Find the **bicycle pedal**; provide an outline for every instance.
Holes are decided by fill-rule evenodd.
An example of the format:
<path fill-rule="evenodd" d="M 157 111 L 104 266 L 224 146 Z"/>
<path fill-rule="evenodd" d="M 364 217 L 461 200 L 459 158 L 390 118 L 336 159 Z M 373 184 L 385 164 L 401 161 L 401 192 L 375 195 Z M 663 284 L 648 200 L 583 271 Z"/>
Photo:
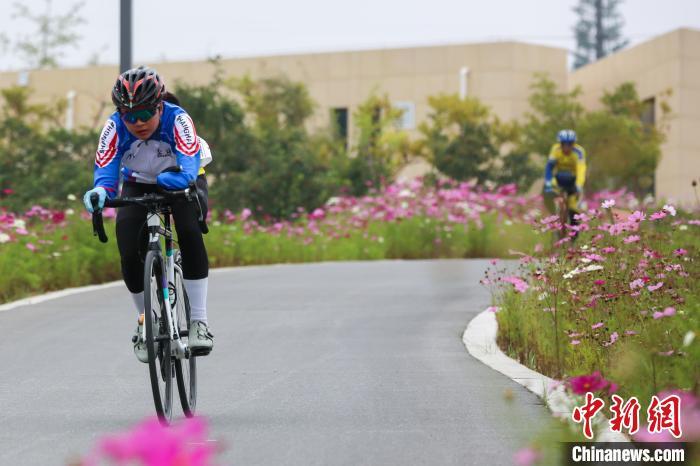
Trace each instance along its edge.
<path fill-rule="evenodd" d="M 213 349 L 207 349 L 201 348 L 203 349 L 190 349 L 190 355 L 193 357 L 205 356 L 209 354 L 212 350 Z"/>
<path fill-rule="evenodd" d="M 133 335 L 131 341 L 133 342 L 131 343 L 136 343 L 138 341 L 138 337 L 135 335 Z"/>

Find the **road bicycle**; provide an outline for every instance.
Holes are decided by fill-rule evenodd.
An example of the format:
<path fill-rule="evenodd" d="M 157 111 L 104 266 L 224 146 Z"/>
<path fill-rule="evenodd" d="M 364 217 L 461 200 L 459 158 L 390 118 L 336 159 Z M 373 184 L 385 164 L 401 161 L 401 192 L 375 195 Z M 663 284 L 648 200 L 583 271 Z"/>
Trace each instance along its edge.
<path fill-rule="evenodd" d="M 557 215 L 559 228 L 554 233 L 554 243 L 570 235 L 568 226 L 570 217 L 570 212 L 568 202 L 568 194 L 566 190 L 558 186 L 554 186 L 551 192 L 544 192 L 544 198 L 547 209 Z"/>
<path fill-rule="evenodd" d="M 207 230 L 195 184 L 191 183 L 187 189 L 179 191 L 162 191 L 137 197 L 124 197 L 105 200 L 104 206 L 117 208 L 132 205 L 142 206 L 147 210 L 148 246 L 144 262 L 144 321 L 142 337 L 147 346 L 149 372 L 154 404 L 159 420 L 166 426 L 172 419 L 173 377 L 176 381 L 183 413 L 188 417 L 193 417 L 196 408 L 197 390 L 196 356 L 205 354 L 192 351 L 188 346 L 191 310 L 184 284 L 179 251 L 175 249 L 171 222 L 173 202 L 193 202 L 197 208 L 199 225 L 204 234 Z M 91 200 L 93 207 L 93 232 L 103 244 L 109 241 L 104 229 L 102 211 L 98 207 L 98 195 L 93 193 Z M 161 237 L 166 245 L 164 258 Z M 141 231 L 135 240 L 139 241 Z"/>

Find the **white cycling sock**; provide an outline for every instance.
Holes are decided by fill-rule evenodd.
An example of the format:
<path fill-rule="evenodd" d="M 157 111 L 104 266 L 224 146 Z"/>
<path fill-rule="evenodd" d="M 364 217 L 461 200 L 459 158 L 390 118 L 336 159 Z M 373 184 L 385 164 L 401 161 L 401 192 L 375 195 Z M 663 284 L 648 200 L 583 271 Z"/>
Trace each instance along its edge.
<path fill-rule="evenodd" d="M 208 284 L 208 278 L 195 280 L 183 279 L 189 300 L 191 309 L 191 320 L 199 320 L 207 323 L 207 315 L 206 304 Z"/>
<path fill-rule="evenodd" d="M 131 293 L 132 297 L 133 300 L 137 310 L 138 315 L 144 313 L 143 309 L 144 309 L 144 291 L 137 293 Z"/>

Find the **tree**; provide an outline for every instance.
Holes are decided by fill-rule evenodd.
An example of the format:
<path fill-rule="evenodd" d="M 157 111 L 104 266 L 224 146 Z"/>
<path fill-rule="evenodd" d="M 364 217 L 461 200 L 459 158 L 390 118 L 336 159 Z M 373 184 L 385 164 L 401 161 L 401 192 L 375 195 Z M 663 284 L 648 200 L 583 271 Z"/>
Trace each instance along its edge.
<path fill-rule="evenodd" d="M 521 149 L 526 152 L 547 156 L 559 130 L 566 128 L 575 128 L 576 124 L 584 113 L 584 108 L 578 100 L 582 90 L 578 87 L 571 91 L 560 92 L 556 84 L 545 74 L 536 74 L 534 81 L 530 87 L 531 91 L 529 99 L 530 111 L 525 114 L 522 134 Z"/>
<path fill-rule="evenodd" d="M 659 106 L 664 114 L 657 124 L 648 124 L 643 121 L 643 114 L 651 103 L 640 100 L 633 83 L 623 83 L 611 92 L 606 92 L 601 99 L 603 109 L 595 111 L 585 111 L 578 100 L 580 89 L 563 93 L 558 91 L 555 84 L 545 76 L 538 76 L 532 87 L 533 92 L 529 100 L 533 111 L 527 114 L 522 129 L 523 136 L 518 151 L 538 156 L 543 167 L 543 162 L 556 138 L 557 130 L 564 128 L 571 128 L 576 130 L 580 144 L 586 149 L 588 170 L 586 189 L 593 192 L 602 189 L 616 189 L 624 187 L 642 195 L 653 191 L 653 176 L 661 154 L 660 146 L 664 139 L 665 117 L 670 110 L 663 95 Z"/>
<path fill-rule="evenodd" d="M 201 86 L 193 86 L 180 81 L 175 83 L 174 91 L 184 109 L 191 115 L 196 126 L 197 133 L 207 141 L 215 157 L 215 161 L 206 168 L 208 176 L 213 182 L 212 199 L 228 199 L 229 195 L 221 191 L 231 185 L 229 178 L 248 169 L 250 160 L 255 150 L 255 137 L 245 123 L 245 110 L 223 79 L 218 67 L 211 81 Z"/>
<path fill-rule="evenodd" d="M 80 16 L 80 12 L 85 2 L 75 3 L 66 14 L 53 14 L 51 10 L 52 0 L 45 0 L 46 5 L 44 13 L 33 13 L 29 7 L 18 2 L 13 4 L 14 10 L 13 18 L 17 18 L 27 20 L 34 26 L 34 30 L 29 34 L 22 37 L 15 42 L 13 47 L 26 62 L 30 68 L 48 68 L 57 67 L 59 58 L 63 56 L 65 48 L 70 46 L 76 47 L 81 37 L 75 31 L 76 27 L 86 21 Z"/>
<path fill-rule="evenodd" d="M 644 123 L 642 118 L 645 108 L 650 104 L 640 101 L 634 83 L 628 82 L 622 84 L 611 92 L 605 92 L 601 100 L 604 109 L 586 113 L 579 123 L 579 134 L 589 154 L 589 172 L 587 184 L 589 190 L 614 189 L 624 187 L 640 195 L 653 194 L 654 174 L 661 156 L 661 145 L 665 139 L 664 129 L 666 116 L 670 110 L 663 100 L 661 104 L 662 118 L 658 125 Z"/>
<path fill-rule="evenodd" d="M 443 94 L 428 98 L 431 111 L 427 120 L 419 128 L 423 136 L 422 151 L 438 170 L 455 180 L 475 180 L 479 183 L 490 181 L 502 184 L 509 183 L 517 183 L 520 188 L 527 189 L 534 179 L 537 168 L 533 166 L 530 156 L 527 152 L 515 152 L 513 141 L 520 139 L 520 128 L 513 124 L 505 124 L 492 115 L 491 110 L 477 99 L 473 98 L 460 99 L 456 94 Z"/>
<path fill-rule="evenodd" d="M 628 44 L 628 40 L 622 37 L 622 28 L 624 21 L 617 8 L 622 0 L 580 0 L 578 5 L 572 9 L 577 13 L 579 19 L 574 29 L 577 45 L 575 56 L 574 68 L 578 68 L 606 56 L 611 53 L 623 48 Z"/>
<path fill-rule="evenodd" d="M 50 105 L 28 103 L 32 92 L 27 87 L 12 87 L 0 91 L 3 102 L 0 114 L 0 193 L 9 190 L 13 193 L 2 199 L 2 206 L 18 212 L 36 204 L 53 207 L 60 207 L 66 204 L 68 194 L 79 195 L 92 185 L 92 167 L 94 163 L 94 153 L 98 136 L 96 131 L 84 128 L 68 132 L 61 126 L 60 117 L 65 108 L 65 103 L 60 101 Z"/>
<path fill-rule="evenodd" d="M 317 145 L 320 139 L 311 137 L 305 126 L 315 106 L 304 83 L 294 82 L 285 77 L 266 78 L 255 81 L 246 77 L 229 81 L 229 85 L 242 99 L 251 130 L 256 140 L 254 156 L 248 158 L 248 168 L 239 179 L 238 197 L 249 206 L 253 207 L 258 215 L 275 219 L 288 218 L 300 208 L 311 210 L 321 205 L 336 191 L 337 181 L 331 162 L 321 157 Z"/>
<path fill-rule="evenodd" d="M 401 111 L 392 106 L 388 96 L 372 93 L 364 102 L 359 105 L 353 116 L 356 129 L 356 140 L 353 147 L 354 155 L 348 163 L 348 171 L 345 176 L 349 179 L 353 195 L 362 195 L 371 187 L 380 187 L 389 181 L 398 164 L 405 154 L 408 141 L 404 138 L 396 136 L 396 121 L 401 115 Z"/>

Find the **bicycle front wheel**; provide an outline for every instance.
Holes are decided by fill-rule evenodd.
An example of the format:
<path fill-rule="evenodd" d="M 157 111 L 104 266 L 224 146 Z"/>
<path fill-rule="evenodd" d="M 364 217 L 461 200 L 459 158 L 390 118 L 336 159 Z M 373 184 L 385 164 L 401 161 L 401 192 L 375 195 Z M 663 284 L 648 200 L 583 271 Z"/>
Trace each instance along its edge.
<path fill-rule="evenodd" d="M 190 418 L 195 415 L 197 392 L 196 359 L 193 355 L 188 353 L 189 357 L 185 359 L 175 359 L 175 368 L 178 390 L 182 408 L 185 415 Z M 191 319 L 191 310 L 187 294 L 184 285 L 182 272 L 180 267 L 176 264 L 174 273 L 175 279 L 174 289 L 175 299 L 175 317 L 179 335 L 182 342 L 187 346 Z"/>
<path fill-rule="evenodd" d="M 169 331 L 168 318 L 164 300 L 164 285 L 167 285 L 162 257 L 157 251 L 149 251 L 146 256 L 144 274 L 144 290 L 146 343 L 149 361 L 149 373 L 156 412 L 161 423 L 168 425 L 172 418 L 172 399 L 173 359 L 171 355 L 171 340 Z"/>

